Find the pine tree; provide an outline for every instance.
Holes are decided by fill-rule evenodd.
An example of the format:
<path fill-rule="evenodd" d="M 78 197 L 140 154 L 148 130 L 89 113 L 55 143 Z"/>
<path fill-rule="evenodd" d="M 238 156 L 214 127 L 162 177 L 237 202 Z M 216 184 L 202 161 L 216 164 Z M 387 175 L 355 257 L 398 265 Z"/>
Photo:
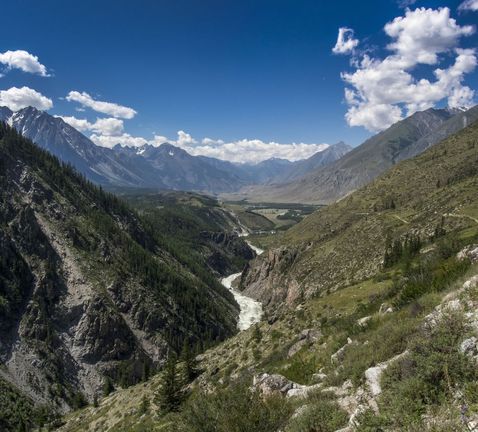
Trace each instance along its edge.
<path fill-rule="evenodd" d="M 147 413 L 149 409 L 150 404 L 149 399 L 145 396 L 147 395 L 143 395 L 143 397 L 142 397 L 139 409 L 139 413 L 142 415 Z"/>
<path fill-rule="evenodd" d="M 108 396 L 113 390 L 114 392 L 114 386 L 111 380 L 112 379 L 108 377 L 107 376 L 103 385 L 103 396 Z"/>
<path fill-rule="evenodd" d="M 79 409 L 85 407 L 88 403 L 85 397 L 82 392 L 78 392 L 74 394 L 72 400 L 72 405 L 74 409 Z"/>
<path fill-rule="evenodd" d="M 162 383 L 156 395 L 156 402 L 163 414 L 173 411 L 177 411 L 182 400 L 181 381 L 178 376 L 177 367 L 177 359 L 175 354 L 171 354 L 166 364 L 162 379 Z"/>
<path fill-rule="evenodd" d="M 195 356 L 190 347 L 189 343 L 187 339 L 185 339 L 182 350 L 181 354 L 180 359 L 184 364 L 184 382 L 189 383 L 197 377 L 198 373 L 198 367 L 197 362 Z"/>
<path fill-rule="evenodd" d="M 256 324 L 253 329 L 252 337 L 256 343 L 259 343 L 262 339 L 262 333 L 258 324 Z"/>
<path fill-rule="evenodd" d="M 150 375 L 150 368 L 149 364 L 145 361 L 143 364 L 142 381 L 146 381 L 149 379 Z"/>

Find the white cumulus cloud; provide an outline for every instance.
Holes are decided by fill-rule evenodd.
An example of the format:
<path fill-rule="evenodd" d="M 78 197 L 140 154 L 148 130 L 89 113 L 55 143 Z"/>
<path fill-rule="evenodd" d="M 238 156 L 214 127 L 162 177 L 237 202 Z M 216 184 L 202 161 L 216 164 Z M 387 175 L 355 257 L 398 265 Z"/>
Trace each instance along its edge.
<path fill-rule="evenodd" d="M 167 140 L 163 137 L 156 136 L 150 143 L 154 145 L 159 145 L 166 142 L 176 145 L 187 151 L 188 153 L 196 156 L 200 155 L 241 163 L 256 163 L 271 158 L 280 158 L 292 160 L 298 160 L 307 158 L 318 152 L 326 149 L 328 145 L 324 144 L 288 143 L 267 142 L 257 139 L 244 139 L 228 142 L 221 139 L 216 140 L 209 138 L 204 138 L 200 142 L 183 131 L 178 131 L 178 140 Z M 189 139 L 184 140 L 185 134 Z"/>
<path fill-rule="evenodd" d="M 47 69 L 44 65 L 40 63 L 38 57 L 29 53 L 29 52 L 22 50 L 17 50 L 13 51 L 9 50 L 3 53 L 0 53 L 0 63 L 6 66 L 7 70 L 14 69 L 18 69 L 28 73 L 37 74 L 41 76 L 45 77 L 49 76 Z"/>
<path fill-rule="evenodd" d="M 333 53 L 338 54 L 347 54 L 353 52 L 358 45 L 360 40 L 354 39 L 354 32 L 351 28 L 341 27 L 338 32 L 338 36 L 336 44 L 332 49 Z"/>
<path fill-rule="evenodd" d="M 384 29 L 387 35 L 395 40 L 387 46 L 405 61 L 409 62 L 411 65 L 424 64 L 432 65 L 437 63 L 437 54 L 445 52 L 450 49 L 457 46 L 460 37 L 472 35 L 475 29 L 471 26 L 461 26 L 457 24 L 455 19 L 450 18 L 450 8 L 441 8 L 437 10 L 421 8 L 417 8 L 415 11 L 407 10 L 404 17 L 397 17 L 391 22 L 386 24 Z"/>
<path fill-rule="evenodd" d="M 364 126 L 371 131 L 379 131 L 384 129 L 390 125 L 402 119 L 402 112 L 400 108 L 396 106 L 385 104 L 369 104 L 365 103 L 358 106 L 352 106 L 346 114 L 346 120 L 350 126 Z"/>
<path fill-rule="evenodd" d="M 84 132 L 90 131 L 104 135 L 113 136 L 117 136 L 122 134 L 124 129 L 124 124 L 122 120 L 114 118 L 99 118 L 93 123 L 92 123 L 85 119 L 80 119 L 73 116 L 57 116 L 59 117 L 79 131 Z"/>
<path fill-rule="evenodd" d="M 26 107 L 31 106 L 41 110 L 48 110 L 52 108 L 53 104 L 52 100 L 43 95 L 35 90 L 25 86 L 20 88 L 15 87 L 5 90 L 0 90 L 0 106 L 6 106 L 13 111 L 16 111 Z"/>
<path fill-rule="evenodd" d="M 478 11 L 478 0 L 465 0 L 464 2 L 460 4 L 458 9 L 461 11 L 468 11 L 466 10 L 473 11 Z"/>
<path fill-rule="evenodd" d="M 67 96 L 66 100 L 80 103 L 83 107 L 87 107 L 97 112 L 105 114 L 110 115 L 116 118 L 132 119 L 137 113 L 134 109 L 111 102 L 101 101 L 96 100 L 87 93 L 86 92 L 70 91 Z"/>
<path fill-rule="evenodd" d="M 354 62 L 355 71 L 340 74 L 348 86 L 345 90 L 345 99 L 348 105 L 346 120 L 350 126 L 362 126 L 373 132 L 383 130 L 402 118 L 404 114 L 409 115 L 417 111 L 432 107 L 438 102 L 447 99 L 449 107 L 468 107 L 473 105 L 474 91 L 463 84 L 466 75 L 473 71 L 477 65 L 477 57 L 475 49 L 459 49 L 460 37 L 472 35 L 474 28 L 470 26 L 461 26 L 451 17 L 449 8 L 431 9 L 419 8 L 413 11 L 407 9 L 405 16 L 396 18 L 384 26 L 385 33 L 393 40 L 387 47 L 392 53 L 382 59 L 363 55 L 361 60 Z M 434 66 L 433 79 L 419 78 L 414 75 L 418 65 Z M 446 67 L 437 67 L 444 59 L 451 59 Z"/>
<path fill-rule="evenodd" d="M 135 147 L 139 147 L 143 145 L 148 144 L 148 140 L 142 137 L 138 137 L 132 136 L 128 133 L 124 133 L 116 136 L 110 135 L 93 134 L 89 137 L 96 145 L 109 148 L 112 148 L 118 144 L 122 146 Z"/>
<path fill-rule="evenodd" d="M 176 142 L 178 146 L 183 147 L 185 147 L 197 144 L 197 141 L 189 134 L 181 130 L 177 132 L 178 136 L 178 138 Z"/>
<path fill-rule="evenodd" d="M 111 148 L 118 144 L 131 147 L 138 147 L 147 144 L 157 147 L 165 143 L 169 143 L 178 146 L 192 155 L 197 156 L 201 155 L 239 163 L 257 163 L 270 158 L 280 158 L 292 160 L 298 160 L 307 158 L 318 152 L 322 151 L 330 146 L 327 144 L 317 144 L 295 143 L 283 144 L 275 142 L 267 142 L 257 139 L 245 139 L 228 142 L 220 139 L 205 138 L 200 141 L 193 138 L 190 134 L 181 130 L 177 132 L 177 139 L 169 139 L 165 136 L 157 135 L 148 140 L 142 137 L 138 137 L 132 136 L 126 133 L 116 136 L 110 136 L 98 134 L 94 134 L 89 137 L 97 145 Z"/>
<path fill-rule="evenodd" d="M 201 143 L 206 146 L 211 145 L 220 145 L 224 144 L 224 141 L 222 140 L 216 140 L 206 137 L 201 140 Z"/>
<path fill-rule="evenodd" d="M 103 118 L 101 119 L 97 119 L 95 123 L 93 124 L 91 129 L 95 132 L 107 135 L 115 136 L 119 135 L 123 133 L 124 125 L 122 120 L 114 118 Z"/>
<path fill-rule="evenodd" d="M 90 131 L 91 129 L 92 124 L 86 119 L 79 119 L 73 116 L 55 116 L 60 118 L 67 123 L 79 131 L 82 132 Z"/>

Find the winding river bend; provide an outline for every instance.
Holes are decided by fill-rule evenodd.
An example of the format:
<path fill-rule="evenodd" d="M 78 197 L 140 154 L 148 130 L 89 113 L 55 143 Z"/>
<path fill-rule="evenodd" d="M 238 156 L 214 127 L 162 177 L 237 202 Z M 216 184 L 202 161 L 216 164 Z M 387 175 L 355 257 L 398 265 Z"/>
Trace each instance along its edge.
<path fill-rule="evenodd" d="M 230 290 L 240 307 L 240 313 L 237 328 L 242 331 L 247 329 L 252 325 L 260 321 L 263 312 L 261 303 L 243 294 L 239 291 L 233 288 L 232 285 L 235 280 L 241 276 L 241 273 L 235 273 L 221 279 L 221 283 L 228 289 Z M 246 243 L 259 255 L 263 253 L 264 251 L 248 242 Z"/>

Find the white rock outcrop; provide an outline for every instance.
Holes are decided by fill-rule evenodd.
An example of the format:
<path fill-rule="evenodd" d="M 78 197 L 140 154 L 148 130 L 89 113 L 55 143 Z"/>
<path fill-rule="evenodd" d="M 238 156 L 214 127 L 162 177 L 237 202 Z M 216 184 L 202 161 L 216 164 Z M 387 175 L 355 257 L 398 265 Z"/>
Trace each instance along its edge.
<path fill-rule="evenodd" d="M 365 372 L 366 384 L 372 396 L 375 397 L 379 395 L 382 391 L 380 382 L 383 372 L 388 368 L 390 364 L 402 358 L 408 354 L 408 351 L 406 351 L 392 358 L 385 362 L 380 363 L 377 365 L 366 370 Z"/>
<path fill-rule="evenodd" d="M 468 259 L 473 263 L 478 262 L 478 245 L 471 245 L 466 247 L 457 254 L 457 259 L 462 260 Z"/>
<path fill-rule="evenodd" d="M 331 356 L 331 363 L 333 364 L 337 364 L 342 362 L 345 356 L 345 352 L 347 349 L 349 345 L 353 344 L 353 342 L 351 338 L 349 338 L 351 337 L 347 338 L 347 343 L 338 350 L 333 354 Z"/>

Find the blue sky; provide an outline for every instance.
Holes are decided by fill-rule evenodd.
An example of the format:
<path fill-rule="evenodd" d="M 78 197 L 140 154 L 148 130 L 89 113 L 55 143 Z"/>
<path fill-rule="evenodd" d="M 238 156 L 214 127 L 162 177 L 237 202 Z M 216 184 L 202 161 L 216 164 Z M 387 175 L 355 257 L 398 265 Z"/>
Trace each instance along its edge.
<path fill-rule="evenodd" d="M 355 146 L 399 116 L 398 106 L 406 116 L 411 101 L 381 104 L 386 95 L 378 95 L 354 75 L 347 85 L 341 77 L 341 72 L 355 73 L 358 68 L 369 70 L 362 62 L 365 55 L 380 62 L 392 52 L 385 46 L 394 40 L 384 32 L 384 25 L 407 13 L 395 0 L 350 1 L 290 0 L 189 0 L 83 1 L 79 2 L 19 0 L 2 4 L 2 25 L 0 29 L 0 52 L 23 50 L 37 57 L 47 72 L 28 73 L 5 63 L 0 81 L 0 91 L 27 86 L 52 100 L 51 114 L 85 120 L 83 130 L 86 135 L 109 136 L 95 141 L 107 145 L 134 136 L 150 141 L 155 134 L 175 141 L 190 150 L 199 152 L 205 137 L 212 138 L 206 144 L 213 147 L 230 146 L 222 153 L 210 153 L 234 159 L 235 147 L 239 155 L 251 150 L 250 160 L 257 160 L 261 156 L 288 156 L 293 149 L 274 153 L 273 146 L 237 145 L 237 141 L 245 139 L 281 143 L 333 144 L 341 139 Z M 475 31 L 459 30 L 454 40 L 438 52 L 437 59 L 406 66 L 413 79 L 426 78 L 434 83 L 433 69 L 451 67 L 459 54 L 454 50 L 476 48 L 478 39 Z M 434 11 L 447 6 L 459 29 L 478 24 L 478 12 L 458 9 L 461 1 L 418 1 L 409 1 L 411 12 L 422 7 Z M 64 99 L 71 91 L 88 94 L 92 99 L 109 102 L 134 109 L 136 113 L 131 119 L 87 108 L 81 112 L 82 103 Z M 331 52 L 337 41 L 339 28 L 353 29 L 345 36 L 358 44 L 344 55 Z M 472 91 L 478 88 L 478 70 L 471 65 L 463 75 L 460 85 Z M 344 87 L 354 90 L 354 82 L 365 93 L 345 100 Z M 447 99 L 428 101 L 426 97 L 417 107 L 447 105 Z M 93 126 L 97 118 L 106 119 L 116 116 L 116 121 Z M 406 32 L 416 31 L 408 25 L 398 29 L 406 43 Z M 308 148 L 296 148 L 298 155 L 307 155 Z M 355 105 L 356 109 L 348 120 L 344 116 Z M 430 94 L 437 89 L 424 87 L 423 92 Z M 372 98 L 382 109 L 370 106 Z M 402 50 L 400 56 L 416 55 Z M 476 103 L 477 97 L 468 95 L 468 99 Z M 455 95 L 467 93 L 455 88 Z M 470 10 L 476 1 L 468 0 Z M 473 54 L 468 51 L 468 61 L 472 61 Z M 177 139 L 177 131 L 186 132 Z"/>

